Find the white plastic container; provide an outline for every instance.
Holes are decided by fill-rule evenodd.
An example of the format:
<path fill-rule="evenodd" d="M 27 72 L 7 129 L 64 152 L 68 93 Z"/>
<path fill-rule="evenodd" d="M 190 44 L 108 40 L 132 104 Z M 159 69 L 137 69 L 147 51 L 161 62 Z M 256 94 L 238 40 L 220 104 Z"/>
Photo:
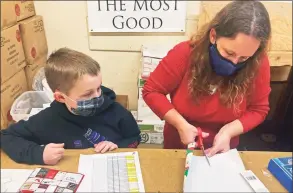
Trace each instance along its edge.
<path fill-rule="evenodd" d="M 54 95 L 48 84 L 46 79 L 45 78 L 42 80 L 43 90 L 43 92 L 44 90 L 51 101 L 54 101 Z"/>
<path fill-rule="evenodd" d="M 16 99 L 12 105 L 10 112 L 11 115 L 14 121 L 27 120 L 31 116 L 30 114 L 30 110 L 31 112 L 32 108 L 44 108 L 43 105 L 44 104 L 50 103 L 52 102 L 47 95 L 45 91 L 27 91 L 22 94 Z"/>

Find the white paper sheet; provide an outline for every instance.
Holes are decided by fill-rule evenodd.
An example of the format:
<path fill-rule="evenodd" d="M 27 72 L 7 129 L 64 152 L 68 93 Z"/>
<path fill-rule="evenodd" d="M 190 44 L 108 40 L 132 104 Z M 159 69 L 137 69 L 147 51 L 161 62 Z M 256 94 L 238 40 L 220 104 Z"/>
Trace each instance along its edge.
<path fill-rule="evenodd" d="M 137 192 L 145 192 L 139 159 L 138 152 L 127 152 L 123 153 L 98 154 L 92 155 L 80 155 L 79 163 L 78 172 L 84 174 L 85 176 L 82 182 L 77 191 L 78 192 L 128 192 L 132 191 L 137 190 Z"/>
<path fill-rule="evenodd" d="M 146 44 L 142 46 L 142 56 L 145 57 L 158 58 L 162 59 L 163 58 L 168 54 L 169 50 L 170 50 L 176 45 L 168 44 L 170 45 L 166 45 L 166 44 L 162 46 L 163 45 L 150 44 L 146 45 Z"/>
<path fill-rule="evenodd" d="M 203 156 L 193 156 L 188 175 L 184 185 L 184 192 L 254 192 L 250 186 L 241 175 L 241 172 L 245 171 L 245 168 L 236 148 L 225 153 L 218 154 L 210 158 L 211 166 L 209 166 L 205 157 Z"/>
<path fill-rule="evenodd" d="M 30 175 L 33 171 L 34 170 L 22 169 L 1 169 L 1 192 L 18 192 L 20 188 Z"/>

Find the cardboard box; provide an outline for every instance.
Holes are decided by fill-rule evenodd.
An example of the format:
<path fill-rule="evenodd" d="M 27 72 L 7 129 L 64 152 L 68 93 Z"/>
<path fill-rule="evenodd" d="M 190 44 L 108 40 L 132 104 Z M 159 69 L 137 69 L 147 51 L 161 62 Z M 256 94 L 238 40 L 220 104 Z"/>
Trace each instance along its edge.
<path fill-rule="evenodd" d="M 27 18 L 31 17 L 35 15 L 35 11 L 34 2 L 32 1 L 20 0 L 22 1 L 15 1 L 15 12 L 17 16 L 17 21 L 20 21 Z"/>
<path fill-rule="evenodd" d="M 270 67 L 271 81 L 282 82 L 286 82 L 288 80 L 292 66 L 286 65 L 288 66 L 272 66 Z"/>
<path fill-rule="evenodd" d="M 14 26 L 1 31 L 1 84 L 5 82 L 6 81 L 23 68 L 26 66 L 25 59 L 22 42 L 18 24 Z"/>
<path fill-rule="evenodd" d="M 13 121 L 11 116 L 10 113 L 10 109 L 15 99 L 19 96 L 24 92 L 28 90 L 25 73 L 23 69 L 22 69 L 7 81 L 3 84 L 1 86 L 1 113 L 5 122 L 8 123 Z"/>
<path fill-rule="evenodd" d="M 140 137 L 141 135 L 141 143 L 144 144 L 163 144 L 164 140 L 164 138 L 163 133 L 151 132 L 141 132 Z"/>
<path fill-rule="evenodd" d="M 1 128 L 0 129 L 5 129 L 7 126 L 6 122 L 3 117 L 2 112 L 1 114 Z"/>
<path fill-rule="evenodd" d="M 145 100 L 139 99 L 138 100 L 138 106 L 137 110 L 138 114 L 138 120 L 146 120 L 159 121 L 161 120 L 148 106 L 144 101 Z"/>
<path fill-rule="evenodd" d="M 165 123 L 165 121 L 159 120 L 137 120 L 137 123 L 141 132 L 141 143 L 144 144 L 163 144 L 164 139 L 163 134 L 164 127 Z M 137 117 L 137 111 L 131 111 L 131 112 L 136 120 Z"/>
<path fill-rule="evenodd" d="M 14 25 L 17 23 L 17 17 L 15 11 L 15 2 L 13 1 L 1 1 L 1 30 Z"/>
<path fill-rule="evenodd" d="M 43 23 L 43 19 L 42 16 L 35 16 L 30 18 L 29 18 L 20 22 L 19 23 L 21 35 L 23 43 L 23 47 L 25 55 L 26 60 L 28 65 L 34 64 L 35 60 L 45 55 L 47 56 L 48 52 L 47 42 Z"/>
<path fill-rule="evenodd" d="M 162 133 L 164 129 L 165 121 L 159 120 L 160 121 L 154 120 L 137 120 L 137 124 L 138 124 L 140 130 L 146 132 L 157 132 Z"/>
<path fill-rule="evenodd" d="M 43 67 L 44 67 L 47 59 L 47 56 L 43 56 L 41 57 L 34 62 L 33 64 L 29 65 L 28 64 L 25 68 L 26 77 L 29 91 L 30 90 L 32 90 L 32 85 L 34 77 L 39 70 Z"/>
<path fill-rule="evenodd" d="M 128 96 L 126 95 L 116 95 L 116 102 L 120 103 L 124 108 L 129 109 L 129 103 Z"/>

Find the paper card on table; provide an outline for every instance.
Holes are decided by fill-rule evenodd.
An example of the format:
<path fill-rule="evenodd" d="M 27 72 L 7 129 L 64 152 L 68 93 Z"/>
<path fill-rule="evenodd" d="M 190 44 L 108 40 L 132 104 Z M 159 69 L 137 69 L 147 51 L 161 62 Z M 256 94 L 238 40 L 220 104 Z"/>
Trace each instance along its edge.
<path fill-rule="evenodd" d="M 61 187 L 66 188 L 69 184 L 71 182 L 63 181 L 61 183 L 60 182 L 58 186 Z"/>
<path fill-rule="evenodd" d="M 41 183 L 43 179 L 41 178 L 36 177 L 32 178 L 27 178 L 29 179 L 25 182 Z"/>
<path fill-rule="evenodd" d="M 40 172 L 37 173 L 36 177 L 43 178 L 48 174 L 49 170 L 48 168 L 42 168 L 39 170 L 39 168 L 37 170 Z"/>
<path fill-rule="evenodd" d="M 29 190 L 35 191 L 39 188 L 40 184 L 36 183 L 32 184 L 29 188 Z"/>
<path fill-rule="evenodd" d="M 69 189 L 64 189 L 63 192 L 72 193 L 73 191 Z"/>
<path fill-rule="evenodd" d="M 54 179 L 54 178 L 58 172 L 58 170 L 50 170 L 45 177 L 46 178 L 50 179 Z"/>
<path fill-rule="evenodd" d="M 209 166 L 204 156 L 193 156 L 190 166 L 189 173 L 185 182 L 184 187 L 184 192 L 254 192 L 253 190 L 241 175 L 240 172 L 245 171 L 245 168 L 241 159 L 236 149 L 220 154 L 218 154 L 210 158 L 211 166 Z"/>
<path fill-rule="evenodd" d="M 83 175 L 79 174 L 71 173 L 67 173 L 64 178 L 63 181 L 65 181 L 70 182 L 75 184 L 79 184 L 83 177 Z"/>
<path fill-rule="evenodd" d="M 47 188 L 46 193 L 51 193 L 55 192 L 55 191 L 57 187 L 58 186 L 49 185 Z"/>
<path fill-rule="evenodd" d="M 65 188 L 61 187 L 57 187 L 55 191 L 55 193 L 59 193 L 63 192 Z"/>
<path fill-rule="evenodd" d="M 44 189 L 48 189 L 49 185 L 47 184 L 39 184 L 38 188 Z"/>
<path fill-rule="evenodd" d="M 41 193 L 42 193 L 46 191 L 46 189 L 39 188 L 34 192 Z"/>
<path fill-rule="evenodd" d="M 77 189 L 81 183 L 83 179 L 84 175 L 82 174 L 67 172 L 52 169 L 46 168 L 37 168 L 33 171 L 30 171 L 23 183 L 18 186 L 16 191 L 13 192 L 17 192 L 28 191 L 39 192 L 76 192 Z"/>
<path fill-rule="evenodd" d="M 57 186 L 59 185 L 61 181 L 49 179 L 43 179 L 43 181 L 41 183 L 43 184 Z"/>
<path fill-rule="evenodd" d="M 36 177 L 39 172 L 41 169 L 42 168 L 37 168 L 31 173 L 30 177 Z"/>
<path fill-rule="evenodd" d="M 55 175 L 54 180 L 63 180 L 64 176 L 65 178 L 66 172 L 60 171 Z"/>

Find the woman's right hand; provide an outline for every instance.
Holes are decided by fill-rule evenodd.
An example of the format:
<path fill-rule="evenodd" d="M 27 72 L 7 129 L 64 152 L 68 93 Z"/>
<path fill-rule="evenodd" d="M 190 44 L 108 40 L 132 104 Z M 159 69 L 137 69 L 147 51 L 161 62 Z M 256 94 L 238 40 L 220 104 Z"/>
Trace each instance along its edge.
<path fill-rule="evenodd" d="M 196 127 L 188 123 L 186 123 L 177 128 L 181 141 L 184 145 L 187 145 L 191 143 L 195 142 L 195 139 L 198 133 L 198 131 Z M 209 136 L 209 134 L 204 132 L 202 132 L 203 139 Z"/>

